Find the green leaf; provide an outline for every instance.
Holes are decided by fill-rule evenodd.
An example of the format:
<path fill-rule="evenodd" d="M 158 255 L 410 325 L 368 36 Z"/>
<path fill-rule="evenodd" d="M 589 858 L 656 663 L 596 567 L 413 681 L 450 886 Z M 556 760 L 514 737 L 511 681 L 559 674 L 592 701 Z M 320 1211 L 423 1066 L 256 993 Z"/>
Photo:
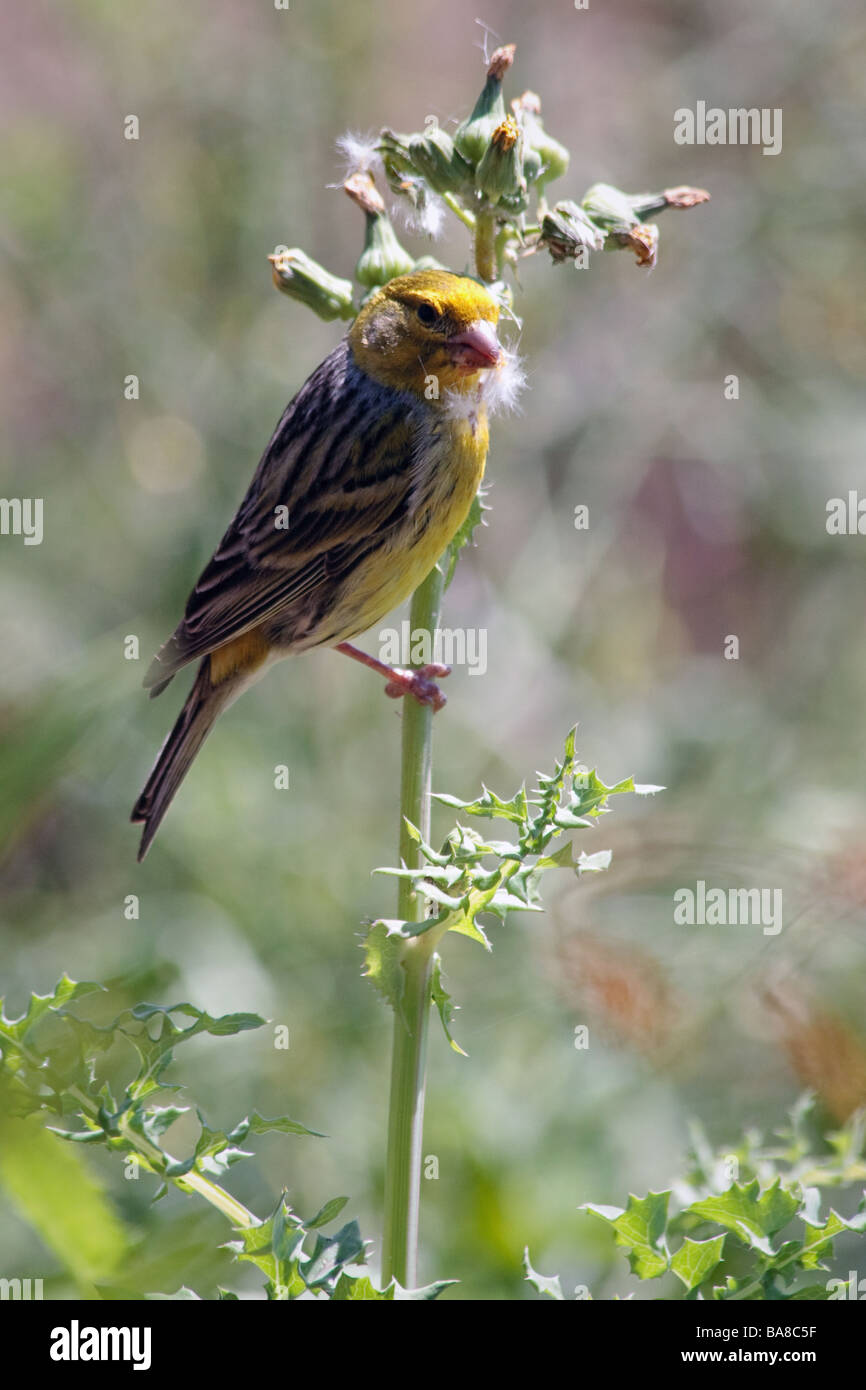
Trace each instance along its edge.
<path fill-rule="evenodd" d="M 486 951 L 491 952 L 492 946 L 487 936 L 482 928 L 478 926 L 474 919 L 474 914 L 464 913 L 449 925 L 449 930 L 466 936 L 482 945 Z"/>
<path fill-rule="evenodd" d="M 268 1299 L 287 1300 L 296 1298 L 306 1291 L 307 1285 L 298 1271 L 298 1252 L 305 1234 L 302 1224 L 281 1197 L 271 1217 L 252 1228 L 243 1228 L 238 1241 L 227 1242 L 227 1248 L 232 1250 L 239 1261 L 252 1263 L 266 1275 Z"/>
<path fill-rule="evenodd" d="M 452 1280 L 439 1281 L 431 1285 L 416 1289 L 404 1289 L 394 1280 L 383 1290 L 378 1290 L 367 1275 L 356 1275 L 343 1271 L 340 1275 L 333 1292 L 331 1298 L 338 1301 L 430 1301 L 436 1299 L 443 1290 L 456 1282 Z"/>
<path fill-rule="evenodd" d="M 310 1137 L 328 1137 L 321 1133 L 310 1129 L 286 1116 L 264 1117 L 254 1111 L 250 1116 L 239 1123 L 229 1134 L 229 1139 L 234 1141 L 245 1137 L 247 1133 L 258 1135 L 275 1132 Z"/>
<path fill-rule="evenodd" d="M 63 973 L 52 994 L 43 996 L 32 994 L 27 1009 L 23 1015 L 16 1020 L 8 1020 L 3 1012 L 4 1000 L 0 998 L 0 1040 L 15 1041 L 24 1041 L 28 1033 L 42 1017 L 85 995 L 104 988 L 100 985 L 92 982 L 75 982 Z"/>
<path fill-rule="evenodd" d="M 464 1057 L 468 1055 L 454 1039 L 450 1030 L 451 1019 L 457 1007 L 443 986 L 442 982 L 440 957 L 437 953 L 434 957 L 431 988 L 432 998 L 439 1013 L 443 1028 L 451 1048 Z"/>
<path fill-rule="evenodd" d="M 306 1223 L 308 1229 L 312 1229 L 329 1224 L 343 1209 L 347 1204 L 349 1199 L 345 1195 L 331 1199 L 323 1205 L 313 1218 Z"/>
<path fill-rule="evenodd" d="M 743 1241 L 767 1252 L 773 1253 L 767 1239 L 783 1228 L 799 1210 L 800 1197 L 783 1188 L 778 1177 L 763 1193 L 759 1194 L 759 1181 L 755 1179 L 747 1185 L 735 1184 L 720 1196 L 711 1196 L 692 1203 L 688 1210 L 695 1215 L 714 1221 L 730 1230 Z"/>
<path fill-rule="evenodd" d="M 690 1292 L 696 1289 L 706 1280 L 721 1261 L 726 1236 L 723 1234 L 704 1241 L 695 1241 L 685 1236 L 683 1244 L 671 1258 L 670 1268 Z"/>
<path fill-rule="evenodd" d="M 434 798 L 443 804 L 464 811 L 468 814 L 489 819 L 503 819 L 521 825 L 527 818 L 527 801 L 525 789 L 521 788 L 513 797 L 506 801 L 486 787 L 482 785 L 482 796 L 473 801 L 466 802 L 447 794 L 432 794 Z"/>
<path fill-rule="evenodd" d="M 559 1276 L 547 1277 L 540 1274 L 534 1270 L 530 1262 L 529 1250 L 526 1246 L 523 1257 L 523 1264 L 525 1279 L 533 1285 L 537 1292 L 558 1301 L 564 1301 L 564 1296 L 562 1290 Z"/>
<path fill-rule="evenodd" d="M 536 867 L 540 869 L 551 867 L 562 867 L 573 869 L 577 867 L 574 857 L 574 848 L 572 842 L 568 839 L 559 850 L 552 854 L 538 859 Z"/>
<path fill-rule="evenodd" d="M 602 872 L 609 868 L 612 858 L 612 852 L 608 850 L 603 850 L 590 854 L 582 851 L 576 866 L 578 875 L 588 872 Z"/>
<path fill-rule="evenodd" d="M 805 1223 L 805 1237 L 800 1258 L 801 1266 L 805 1269 L 817 1269 L 826 1267 L 822 1262 L 823 1256 L 831 1256 L 833 1249 L 833 1239 L 843 1232 L 851 1229 L 851 1225 L 831 1209 L 823 1227 Z"/>
<path fill-rule="evenodd" d="M 450 543 L 444 562 L 444 589 L 448 589 L 453 577 L 460 552 L 466 545 L 473 544 L 476 529 L 480 526 L 485 526 L 484 513 L 491 510 L 484 502 L 484 498 L 487 494 L 487 489 L 480 488 L 473 500 L 466 518 Z"/>
<path fill-rule="evenodd" d="M 395 1011 L 401 1009 L 405 985 L 405 974 L 401 963 L 406 944 L 397 929 L 407 925 L 379 919 L 369 928 L 364 943 L 364 976 L 370 980 L 380 995 Z"/>
<path fill-rule="evenodd" d="M 189 1112 L 189 1107 L 168 1106 L 164 1107 L 153 1106 L 143 1110 L 141 1114 L 142 1121 L 141 1130 L 150 1141 L 159 1147 L 159 1141 L 176 1120 Z"/>
<path fill-rule="evenodd" d="M 308 1286 L 312 1287 L 332 1282 L 346 1264 L 362 1263 L 366 1252 L 365 1244 L 361 1236 L 357 1221 L 353 1220 L 340 1229 L 333 1237 L 318 1236 L 311 1256 L 302 1265 L 303 1277 Z"/>
<path fill-rule="evenodd" d="M 394 1281 L 389 1287 L 394 1287 L 394 1301 L 434 1301 L 447 1288 L 459 1282 L 455 1280 L 440 1280 L 429 1285 L 411 1289 L 404 1288 Z"/>
<path fill-rule="evenodd" d="M 395 1285 L 393 1280 L 386 1291 L 380 1291 L 376 1289 L 367 1275 L 359 1276 L 352 1276 L 342 1272 L 337 1281 L 334 1291 L 331 1296 L 333 1301 L 393 1301 L 395 1296 Z"/>
<path fill-rule="evenodd" d="M 650 1193 L 641 1200 L 630 1194 L 626 1209 L 585 1204 L 579 1209 L 591 1211 L 613 1227 L 617 1245 L 626 1250 L 632 1272 L 642 1279 L 655 1278 L 666 1272 L 669 1266 L 669 1258 L 663 1243 L 670 1192 Z"/>

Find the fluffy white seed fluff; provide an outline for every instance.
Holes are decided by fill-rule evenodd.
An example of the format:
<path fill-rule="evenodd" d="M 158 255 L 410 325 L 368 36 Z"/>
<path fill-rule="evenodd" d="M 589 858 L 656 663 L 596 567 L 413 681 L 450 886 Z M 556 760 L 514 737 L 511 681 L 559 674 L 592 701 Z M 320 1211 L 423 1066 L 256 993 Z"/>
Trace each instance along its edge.
<path fill-rule="evenodd" d="M 365 135 L 358 132 L 348 131 L 337 137 L 336 147 L 346 166 L 346 177 L 357 172 L 368 172 L 375 173 L 381 166 L 381 158 L 377 149 L 377 138 L 373 135 Z"/>
<path fill-rule="evenodd" d="M 478 411 L 479 405 L 483 404 L 489 417 L 499 413 L 507 413 L 519 410 L 519 397 L 526 384 L 526 376 L 522 366 L 522 361 L 516 353 L 504 348 L 499 366 L 482 372 L 478 387 L 466 393 L 450 389 L 444 396 L 445 410 L 454 418 L 471 419 Z"/>

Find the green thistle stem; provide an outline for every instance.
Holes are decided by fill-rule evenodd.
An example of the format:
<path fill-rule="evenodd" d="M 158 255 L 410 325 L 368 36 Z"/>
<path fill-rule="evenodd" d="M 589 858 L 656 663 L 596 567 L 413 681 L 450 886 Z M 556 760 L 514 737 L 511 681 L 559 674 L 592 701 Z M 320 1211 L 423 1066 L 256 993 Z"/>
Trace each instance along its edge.
<path fill-rule="evenodd" d="M 476 224 L 475 216 L 471 212 L 464 208 L 457 197 L 449 192 L 445 192 L 442 196 L 444 202 L 461 223 L 470 230 L 474 232 Z"/>
<path fill-rule="evenodd" d="M 193 1168 L 180 1179 L 168 1177 L 162 1172 L 168 1155 L 142 1135 L 134 1132 L 122 1118 L 118 1128 L 125 1142 L 147 1161 L 153 1172 L 183 1189 L 189 1187 L 212 1204 L 237 1228 L 251 1228 L 260 1224 L 259 1219 L 240 1202 L 224 1189 Z M 98 1106 L 79 1087 L 72 1085 L 68 1089 L 79 1105 L 80 1111 L 95 1123 L 99 1122 Z"/>
<path fill-rule="evenodd" d="M 489 283 L 495 281 L 497 272 L 496 259 L 496 223 L 494 213 L 487 209 L 477 212 L 475 230 L 475 245 L 474 249 L 477 272 L 480 278 Z"/>
<path fill-rule="evenodd" d="M 406 943 L 404 959 L 405 987 L 401 1010 L 395 1011 L 385 1186 L 385 1209 L 382 1262 L 383 1287 L 394 1277 L 404 1288 L 417 1286 L 417 1256 L 427 1044 L 431 998 L 431 981 L 435 944 L 432 932 Z M 403 706 L 399 856 L 407 867 L 419 866 L 419 848 L 406 830 L 406 820 L 417 826 L 425 840 L 429 840 L 432 763 L 432 709 L 407 698 Z M 414 593 L 410 613 L 410 631 L 435 631 L 439 624 L 444 580 L 442 568 L 436 567 Z M 403 920 L 421 921 L 425 905 L 408 880 L 398 880 L 398 916 Z"/>

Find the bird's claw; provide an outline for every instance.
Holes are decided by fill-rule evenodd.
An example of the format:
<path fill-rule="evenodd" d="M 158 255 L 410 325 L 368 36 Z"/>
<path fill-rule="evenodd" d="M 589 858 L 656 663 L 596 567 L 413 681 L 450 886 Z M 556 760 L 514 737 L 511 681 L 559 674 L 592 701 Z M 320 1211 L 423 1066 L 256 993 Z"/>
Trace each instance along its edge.
<path fill-rule="evenodd" d="M 446 698 L 432 678 L 443 678 L 451 674 L 451 668 L 441 663 L 431 663 L 416 669 L 395 668 L 385 688 L 385 694 L 391 698 L 400 698 L 409 695 L 422 705 L 430 705 L 435 713 L 446 705 Z"/>

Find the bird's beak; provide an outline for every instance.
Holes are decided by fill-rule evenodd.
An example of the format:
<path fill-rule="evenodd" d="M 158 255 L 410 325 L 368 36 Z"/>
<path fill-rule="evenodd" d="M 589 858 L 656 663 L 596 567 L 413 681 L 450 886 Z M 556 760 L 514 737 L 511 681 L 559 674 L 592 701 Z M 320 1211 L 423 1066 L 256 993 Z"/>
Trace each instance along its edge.
<path fill-rule="evenodd" d="M 455 365 L 467 371 L 474 371 L 495 366 L 499 363 L 502 350 L 493 325 L 485 320 L 479 318 L 459 333 L 448 340 L 448 350 Z"/>

